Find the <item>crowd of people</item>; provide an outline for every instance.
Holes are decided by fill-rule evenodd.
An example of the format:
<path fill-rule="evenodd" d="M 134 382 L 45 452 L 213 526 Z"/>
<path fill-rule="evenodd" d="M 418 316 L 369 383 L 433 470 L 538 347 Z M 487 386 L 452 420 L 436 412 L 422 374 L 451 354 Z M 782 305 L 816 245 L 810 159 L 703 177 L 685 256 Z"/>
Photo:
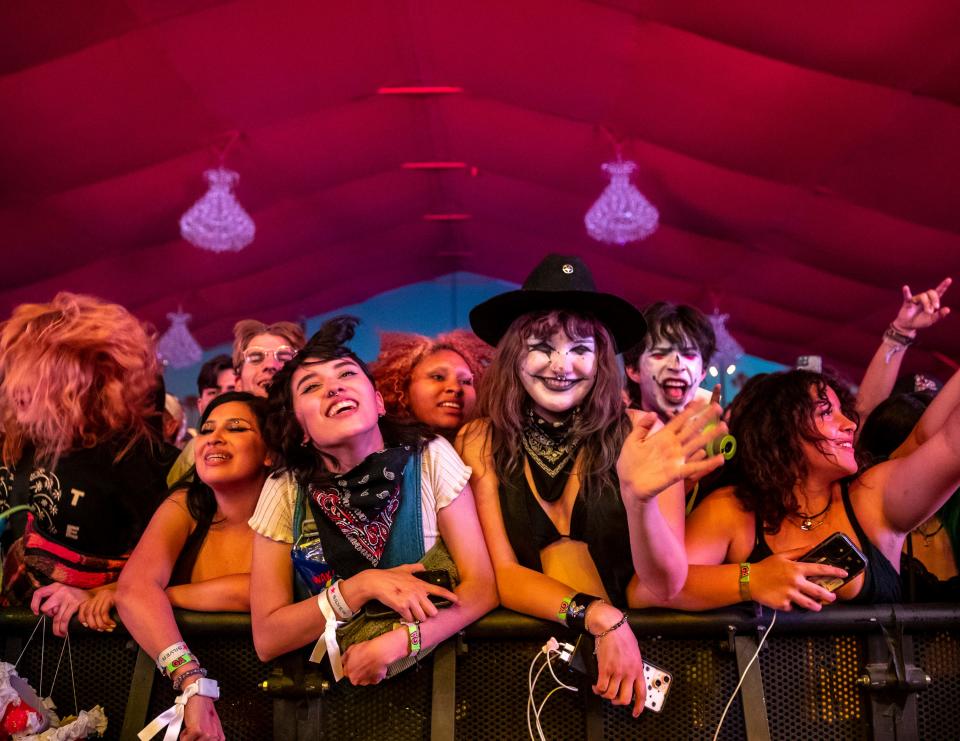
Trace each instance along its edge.
<path fill-rule="evenodd" d="M 597 290 L 587 266 L 577 257 L 548 255 L 519 289 L 493 297 L 471 311 L 471 328 L 434 338 L 394 333 L 382 336 L 380 356 L 368 366 L 349 346 L 357 321 L 349 316 L 329 320 L 308 340 L 297 323 L 244 320 L 236 324 L 233 353 L 208 360 L 199 373 L 197 434 L 178 450 L 185 415 L 167 400 L 151 333 L 124 308 L 92 297 L 60 293 L 48 304 L 22 304 L 0 327 L 0 511 L 7 510 L 0 605 L 25 605 L 52 618 L 56 634 L 66 634 L 75 615 L 84 630 L 112 631 L 118 613 L 125 627 L 183 694 L 188 738 L 223 738 L 214 703 L 217 688 L 179 633 L 173 609 L 251 612 L 254 648 L 263 661 L 306 647 L 352 684 L 375 684 L 403 670 L 497 605 L 564 625 L 594 641 L 598 666 L 594 692 L 639 714 L 645 695 L 641 654 L 624 610 L 654 606 L 700 611 L 752 600 L 777 610 L 818 610 L 829 603 L 957 599 L 960 499 L 960 373 L 941 386 L 928 377 L 901 391 L 896 388 L 904 353 L 918 333 L 950 314 L 941 301 L 951 281 L 915 295 L 904 285 L 901 305 L 854 393 L 836 377 L 804 369 L 762 374 L 749 380 L 725 411 L 702 385 L 717 342 L 709 320 L 694 307 L 658 302 L 642 312 L 624 299 Z M 855 574 L 801 557 L 833 533 L 842 533 L 866 556 L 866 569 Z M 738 442 L 729 461 L 711 445 L 728 433 Z"/>

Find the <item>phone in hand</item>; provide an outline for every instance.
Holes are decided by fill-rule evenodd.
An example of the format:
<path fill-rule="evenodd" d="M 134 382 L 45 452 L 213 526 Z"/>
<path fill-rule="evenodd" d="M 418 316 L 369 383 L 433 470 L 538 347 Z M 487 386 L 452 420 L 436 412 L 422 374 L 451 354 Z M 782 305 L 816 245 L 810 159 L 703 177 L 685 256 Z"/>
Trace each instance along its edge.
<path fill-rule="evenodd" d="M 820 563 L 841 568 L 847 572 L 847 577 L 821 576 L 807 577 L 812 581 L 833 593 L 860 574 L 866 567 L 868 560 L 861 550 L 844 534 L 840 532 L 835 532 L 797 560 L 801 562 L 812 563 Z"/>
<path fill-rule="evenodd" d="M 672 675 L 664 669 L 644 661 L 643 668 L 646 685 L 645 709 L 658 713 L 662 711 L 667 695 L 672 684 Z M 595 641 L 592 635 L 581 635 L 578 639 L 569 661 L 569 670 L 585 675 L 594 685 L 598 679 L 598 671 L 597 658 L 594 652 Z"/>
<path fill-rule="evenodd" d="M 454 588 L 449 572 L 443 568 L 434 570 L 426 570 L 413 573 L 414 577 L 452 592 Z M 400 617 L 396 611 L 376 599 L 365 604 L 364 611 L 367 617 L 375 618 Z M 427 597 L 436 607 L 441 608 L 448 607 L 452 604 L 450 600 L 441 596 L 431 594 Z"/>

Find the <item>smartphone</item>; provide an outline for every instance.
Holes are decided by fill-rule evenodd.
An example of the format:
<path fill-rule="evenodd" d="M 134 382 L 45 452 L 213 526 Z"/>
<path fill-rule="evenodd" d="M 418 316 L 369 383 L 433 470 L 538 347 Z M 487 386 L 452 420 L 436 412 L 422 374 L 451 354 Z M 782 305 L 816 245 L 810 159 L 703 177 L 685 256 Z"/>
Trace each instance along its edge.
<path fill-rule="evenodd" d="M 643 668 L 646 685 L 645 709 L 658 713 L 662 711 L 667 695 L 672 684 L 672 674 L 657 666 L 644 661 Z M 598 675 L 597 658 L 594 653 L 595 643 L 593 636 L 581 635 L 578 639 L 570 659 L 569 670 L 584 675 L 593 683 L 597 682 Z"/>
<path fill-rule="evenodd" d="M 413 576 L 423 581 L 443 588 L 452 592 L 454 588 L 449 572 L 443 569 L 427 570 L 414 573 Z M 367 617 L 374 618 L 382 618 L 394 616 L 400 617 L 396 611 L 376 599 L 366 603 L 364 610 Z M 437 608 L 445 608 L 452 604 L 449 599 L 436 595 L 431 594 L 428 598 Z"/>
<path fill-rule="evenodd" d="M 868 562 L 866 557 L 858 547 L 844 534 L 840 532 L 835 532 L 808 552 L 798 560 L 802 562 L 826 564 L 844 569 L 848 574 L 846 578 L 827 576 L 809 577 L 810 580 L 831 592 L 834 592 L 860 574 L 865 568 Z"/>

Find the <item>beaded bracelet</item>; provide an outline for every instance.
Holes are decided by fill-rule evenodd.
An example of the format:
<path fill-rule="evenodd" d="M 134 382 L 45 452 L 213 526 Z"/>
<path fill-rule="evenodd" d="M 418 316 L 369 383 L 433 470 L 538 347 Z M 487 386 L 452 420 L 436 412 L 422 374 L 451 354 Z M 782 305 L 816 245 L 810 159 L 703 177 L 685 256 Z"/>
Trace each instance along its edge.
<path fill-rule="evenodd" d="M 173 689 L 178 692 L 180 691 L 185 680 L 191 676 L 202 675 L 202 677 L 206 677 L 208 673 L 206 669 L 201 667 L 195 667 L 184 672 L 173 679 Z"/>

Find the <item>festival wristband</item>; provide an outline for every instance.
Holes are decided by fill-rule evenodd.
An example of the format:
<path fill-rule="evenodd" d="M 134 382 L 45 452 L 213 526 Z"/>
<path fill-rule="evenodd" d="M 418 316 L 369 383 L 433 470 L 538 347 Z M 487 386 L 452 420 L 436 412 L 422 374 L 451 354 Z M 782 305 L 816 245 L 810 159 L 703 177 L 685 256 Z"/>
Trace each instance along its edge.
<path fill-rule="evenodd" d="M 576 595 L 569 595 L 562 600 L 557 614 L 557 620 L 565 625 L 567 621 L 567 612 L 570 604 Z"/>
<path fill-rule="evenodd" d="M 341 586 L 343 580 L 339 579 L 326 589 L 326 596 L 338 619 L 342 621 L 350 620 L 357 612 L 352 610 L 347 603 L 342 595 Z"/>
<path fill-rule="evenodd" d="M 219 688 L 215 680 L 203 678 L 191 684 L 184 689 L 183 693 L 176 698 L 173 706 L 160 714 L 136 735 L 140 741 L 148 741 L 165 729 L 164 741 L 178 739 L 184 721 L 185 709 L 190 697 L 197 696 L 209 697 L 215 701 L 219 698 Z"/>
<path fill-rule="evenodd" d="M 183 667 L 192 662 L 196 662 L 199 666 L 198 660 L 189 653 L 183 653 L 170 661 L 165 667 L 164 672 L 167 676 L 171 676 L 176 670 Z"/>
<path fill-rule="evenodd" d="M 161 651 L 156 660 L 158 670 L 163 672 L 171 660 L 182 654 L 189 653 L 189 649 L 185 643 L 181 641 L 174 644 Z"/>
<path fill-rule="evenodd" d="M 751 564 L 748 562 L 744 562 L 739 564 L 739 590 L 741 601 L 751 601 L 750 580 Z"/>
<path fill-rule="evenodd" d="M 408 635 L 408 656 L 416 657 L 421 652 L 421 635 L 419 623 L 401 622 L 400 625 L 406 628 Z"/>
<path fill-rule="evenodd" d="M 583 593 L 577 593 L 570 602 L 567 608 L 566 615 L 566 625 L 572 629 L 580 633 L 587 633 L 585 622 L 586 613 L 589 604 L 600 599 L 599 597 Z"/>

